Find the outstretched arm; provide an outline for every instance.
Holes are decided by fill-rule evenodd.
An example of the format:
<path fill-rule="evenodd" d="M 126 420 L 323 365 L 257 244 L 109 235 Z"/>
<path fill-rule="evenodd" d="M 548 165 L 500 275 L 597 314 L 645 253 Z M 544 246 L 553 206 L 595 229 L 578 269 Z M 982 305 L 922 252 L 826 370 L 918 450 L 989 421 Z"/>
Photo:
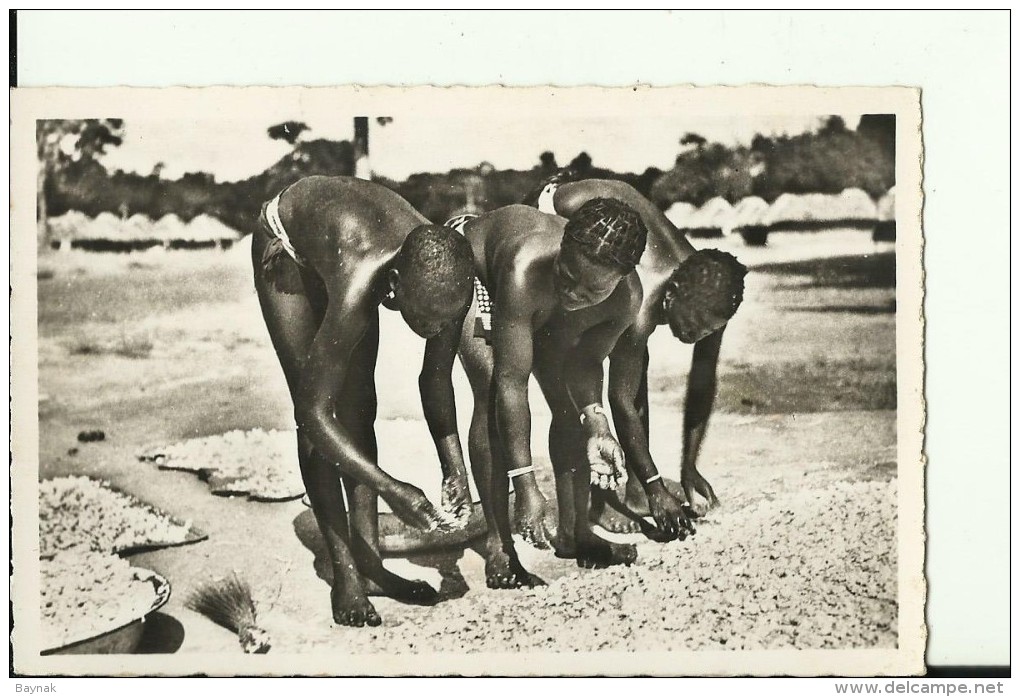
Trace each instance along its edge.
<path fill-rule="evenodd" d="M 532 310 L 527 298 L 526 288 L 519 287 L 511 279 L 498 289 L 496 307 L 500 310 L 493 315 L 493 343 L 494 365 L 491 390 L 493 425 L 490 429 L 490 448 L 499 449 L 492 459 L 488 496 L 500 537 L 504 544 L 512 546 L 509 518 L 508 477 L 513 473 L 518 502 L 522 502 L 522 495 L 529 494 L 537 501 L 542 501 L 534 474 L 530 448 L 531 416 L 528 398 L 528 387 L 533 358 Z M 541 536 L 539 528 L 528 534 Z M 537 515 L 541 518 L 541 503 Z M 533 543 L 540 538 L 534 536 Z"/>
<path fill-rule="evenodd" d="M 666 488 L 659 478 L 650 484 L 645 483 L 657 476 L 658 472 L 650 453 L 648 435 L 637 407 L 637 398 L 644 371 L 644 355 L 647 345 L 647 336 L 633 325 L 620 338 L 610 356 L 609 375 L 609 399 L 613 417 L 619 433 L 629 469 L 640 478 L 646 493 Z"/>
<path fill-rule="evenodd" d="M 706 431 L 717 391 L 717 369 L 724 328 L 695 344 L 685 403 L 683 430 L 683 448 L 681 468 L 681 482 L 689 500 L 693 503 L 693 493 L 696 492 L 708 500 L 709 504 L 715 506 L 718 501 L 710 484 L 701 476 L 696 467 L 701 445 Z"/>
<path fill-rule="evenodd" d="M 507 469 L 511 471 L 531 467 L 532 462 L 530 447 L 531 417 L 528 396 L 528 387 L 533 361 L 533 340 L 531 316 L 526 303 L 521 304 L 522 298 L 514 298 L 509 292 L 498 300 L 503 311 L 493 317 L 493 338 L 494 360 L 493 385 L 495 396 L 495 413 L 499 440 L 505 450 Z"/>
<path fill-rule="evenodd" d="M 386 474 L 373 459 L 360 450 L 344 426 L 335 416 L 335 405 L 338 399 L 358 400 L 362 396 L 342 393 L 352 353 L 364 335 L 374 308 L 368 298 L 367 283 L 355 281 L 344 286 L 331 289 L 330 300 L 322 324 L 313 341 L 300 378 L 295 401 L 297 426 L 323 458 L 337 464 L 342 473 L 356 477 L 385 499 L 397 515 L 410 525 L 423 529 L 433 529 L 439 522 L 438 514 L 421 491 Z"/>
<path fill-rule="evenodd" d="M 452 378 L 452 369 L 456 354 L 463 322 L 463 317 L 453 323 L 436 336 L 427 340 L 419 383 L 419 388 L 424 414 L 437 450 L 443 477 L 443 507 L 458 516 L 466 512 L 471 503 L 468 476 L 458 429 L 455 399 Z"/>
<path fill-rule="evenodd" d="M 611 431 L 607 417 L 601 407 L 603 380 L 603 363 L 633 318 L 633 313 L 628 312 L 589 329 L 583 336 L 564 363 L 564 377 L 568 393 L 580 416 L 586 439 L 589 462 L 592 466 L 592 483 L 604 489 L 614 489 L 626 476 L 624 453 Z M 639 293 L 636 302 L 641 302 Z"/>
<path fill-rule="evenodd" d="M 645 378 L 646 365 L 644 360 L 649 333 L 634 325 L 622 335 L 610 356 L 609 379 L 609 398 L 614 420 L 620 435 L 628 466 L 632 473 L 638 477 L 649 501 L 649 510 L 658 528 L 671 539 L 694 531 L 694 526 L 682 505 L 667 489 L 652 458 L 649 445 L 649 435 L 638 408 L 638 398 L 642 382 Z"/>

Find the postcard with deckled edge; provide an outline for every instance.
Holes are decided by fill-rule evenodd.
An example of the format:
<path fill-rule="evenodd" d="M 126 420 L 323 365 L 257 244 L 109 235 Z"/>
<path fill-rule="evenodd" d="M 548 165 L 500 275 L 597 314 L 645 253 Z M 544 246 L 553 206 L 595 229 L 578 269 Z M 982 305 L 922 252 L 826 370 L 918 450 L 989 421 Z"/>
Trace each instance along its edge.
<path fill-rule="evenodd" d="M 925 615 L 922 160 L 920 91 L 909 87 L 752 87 L 21 88 L 11 92 L 12 541 L 13 667 L 20 675 L 918 675 L 924 671 Z M 509 500 L 449 468 L 493 458 L 485 428 L 492 418 L 513 466 Z M 522 345 L 535 355 L 525 408 L 511 378 Z M 591 469 L 591 497 L 560 494 Z M 323 476 L 334 466 L 318 452 L 336 452 L 344 477 Z M 485 532 L 489 490 L 492 498 L 498 535 Z M 308 406 L 323 393 L 331 411 Z"/>

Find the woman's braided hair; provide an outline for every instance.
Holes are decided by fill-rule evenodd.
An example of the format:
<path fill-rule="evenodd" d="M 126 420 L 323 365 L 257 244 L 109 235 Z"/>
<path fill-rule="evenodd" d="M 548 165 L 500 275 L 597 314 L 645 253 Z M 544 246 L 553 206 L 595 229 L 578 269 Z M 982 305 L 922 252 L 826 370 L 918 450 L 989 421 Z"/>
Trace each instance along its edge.
<path fill-rule="evenodd" d="M 576 244 L 590 257 L 601 263 L 617 267 L 625 273 L 630 273 L 638 263 L 646 247 L 647 231 L 639 214 L 631 207 L 619 200 L 604 198 L 593 198 L 584 203 L 570 218 L 564 228 L 563 244 Z"/>

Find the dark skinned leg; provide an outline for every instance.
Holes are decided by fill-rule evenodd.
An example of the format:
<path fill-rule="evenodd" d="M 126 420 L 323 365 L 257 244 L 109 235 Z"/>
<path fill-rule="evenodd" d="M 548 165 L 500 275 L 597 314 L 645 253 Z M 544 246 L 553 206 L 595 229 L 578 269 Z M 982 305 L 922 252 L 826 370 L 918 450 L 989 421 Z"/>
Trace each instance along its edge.
<path fill-rule="evenodd" d="M 552 413 L 552 421 L 549 433 L 548 446 L 554 473 L 559 516 L 555 546 L 557 557 L 574 558 L 576 554 L 576 543 L 574 535 L 575 523 L 572 465 L 579 455 L 576 443 L 568 437 L 569 421 L 576 412 L 565 391 L 557 388 L 556 379 L 561 366 L 558 357 L 563 352 L 556 348 L 543 345 L 539 337 L 539 344 L 536 348 L 533 370 Z M 579 456 L 585 458 L 583 452 Z"/>
<path fill-rule="evenodd" d="M 508 486 L 505 463 L 501 455 L 500 444 L 489 437 L 497 433 L 494 421 L 494 409 L 491 387 L 493 364 L 492 350 L 483 339 L 473 337 L 473 310 L 466 319 L 459 349 L 459 355 L 472 389 L 474 405 L 469 436 L 469 453 L 472 473 L 479 492 L 488 530 L 486 538 L 486 583 L 489 588 L 508 589 L 541 585 L 543 581 L 525 570 L 521 565 L 513 545 L 509 515 Z M 501 482 L 500 487 L 493 484 L 494 478 Z"/>
<path fill-rule="evenodd" d="M 589 520 L 594 525 L 598 525 L 608 531 L 619 534 L 633 534 L 642 532 L 641 517 L 648 515 L 647 511 L 643 514 L 631 508 L 629 501 L 621 501 L 617 493 L 613 492 L 607 492 L 597 488 L 591 488 L 591 506 Z M 631 473 L 627 485 L 627 495 L 630 495 L 632 475 Z"/>
<path fill-rule="evenodd" d="M 343 476 L 343 481 L 351 511 L 351 550 L 358 570 L 361 574 L 366 592 L 370 595 L 386 595 L 402 601 L 418 604 L 431 604 L 437 600 L 438 594 L 429 584 L 423 581 L 405 579 L 384 568 L 379 550 L 378 497 L 375 492 L 351 476 Z M 374 461 L 379 457 L 374 426 L 377 414 L 377 398 L 374 376 L 378 351 L 379 323 L 376 317 L 352 356 L 350 369 L 336 407 L 337 417 L 360 449 Z"/>
<path fill-rule="evenodd" d="M 550 456 L 554 471 L 559 512 L 558 531 L 556 546 L 556 555 L 567 558 L 575 558 L 577 545 L 575 532 L 576 524 L 576 514 L 574 492 L 574 477 L 570 467 L 585 455 L 577 449 L 577 434 L 570 435 L 571 427 L 569 423 L 570 414 L 558 410 L 554 414 L 549 433 L 548 444 Z"/>
<path fill-rule="evenodd" d="M 646 516 L 650 515 L 647 498 L 642 485 L 637 476 L 629 471 L 624 504 L 627 509 L 638 516 Z M 649 352 L 646 347 L 644 355 L 644 366 L 638 392 L 635 400 L 635 404 L 642 421 L 646 436 L 650 442 L 648 387 Z"/>
<path fill-rule="evenodd" d="M 474 314 L 477 304 L 473 304 L 464 324 L 459 351 L 462 363 L 469 378 L 474 398 L 474 408 L 469 439 L 469 450 L 479 492 L 488 490 L 489 483 L 484 490 L 477 478 L 480 473 L 487 477 L 492 467 L 491 460 L 503 456 L 498 447 L 490 447 L 488 419 L 490 390 L 494 363 L 493 351 L 483 338 L 474 337 Z M 514 481 L 514 516 L 510 531 L 516 530 L 529 544 L 539 549 L 549 549 L 549 543 L 555 523 L 545 499 L 538 487 L 534 474 L 518 476 Z M 490 549 L 498 549 L 494 538 L 489 541 Z M 500 556 L 503 552 L 495 552 L 494 558 Z"/>
<path fill-rule="evenodd" d="M 298 453 L 302 478 L 321 533 L 324 538 L 333 573 L 331 596 L 332 615 L 336 623 L 349 626 L 378 625 L 381 619 L 367 598 L 350 549 L 349 528 L 340 479 L 336 466 L 317 455 L 307 440 L 298 433 Z M 296 393 L 302 365 L 322 320 L 324 301 L 316 284 L 310 278 L 304 294 L 287 294 L 278 292 L 263 276 L 261 262 L 265 241 L 261 233 L 253 234 L 252 254 L 255 273 L 255 284 L 266 325 L 293 398 Z"/>
<path fill-rule="evenodd" d="M 589 521 L 590 468 L 586 457 L 584 432 L 566 390 L 559 377 L 558 365 L 551 362 L 537 364 L 535 374 L 553 413 L 549 437 L 549 449 L 556 479 L 560 516 L 556 552 L 557 556 L 576 559 L 578 565 L 587 568 L 603 568 L 611 565 L 632 563 L 636 558 L 636 549 L 631 545 L 619 545 L 605 541 L 593 533 Z"/>

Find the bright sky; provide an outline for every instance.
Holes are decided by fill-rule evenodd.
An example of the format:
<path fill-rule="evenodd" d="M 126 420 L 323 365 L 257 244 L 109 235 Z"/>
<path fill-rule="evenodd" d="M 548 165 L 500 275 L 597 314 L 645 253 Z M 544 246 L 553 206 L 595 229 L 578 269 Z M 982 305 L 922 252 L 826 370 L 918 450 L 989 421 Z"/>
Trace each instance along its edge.
<path fill-rule="evenodd" d="M 564 166 L 581 151 L 588 151 L 595 165 L 621 171 L 642 172 L 647 166 L 671 167 L 680 148 L 679 139 L 688 130 L 727 145 L 748 144 L 757 132 L 767 135 L 794 134 L 816 129 L 822 116 L 792 115 L 718 118 L 641 115 L 630 118 L 573 118 L 545 124 L 516 115 L 493 119 L 457 118 L 415 120 L 402 116 L 383 127 L 370 120 L 370 161 L 374 173 L 399 180 L 414 172 L 443 172 L 455 167 L 473 167 L 485 160 L 502 169 L 527 169 L 537 164 L 540 152 L 550 149 Z M 125 121 L 125 141 L 103 159 L 108 168 L 149 174 L 157 163 L 164 163 L 163 178 L 176 178 L 186 172 L 209 171 L 222 181 L 242 179 L 261 172 L 289 151 L 288 144 L 268 138 L 267 127 L 291 119 L 305 121 L 312 129 L 305 138 L 351 139 L 353 130 L 352 119 L 322 115 L 274 114 L 269 108 L 256 118 L 190 121 L 172 120 Z M 843 114 L 849 128 L 856 128 L 860 115 Z"/>

